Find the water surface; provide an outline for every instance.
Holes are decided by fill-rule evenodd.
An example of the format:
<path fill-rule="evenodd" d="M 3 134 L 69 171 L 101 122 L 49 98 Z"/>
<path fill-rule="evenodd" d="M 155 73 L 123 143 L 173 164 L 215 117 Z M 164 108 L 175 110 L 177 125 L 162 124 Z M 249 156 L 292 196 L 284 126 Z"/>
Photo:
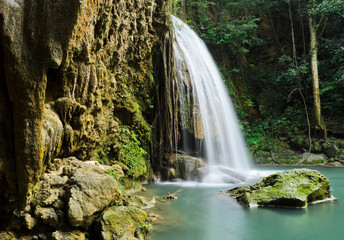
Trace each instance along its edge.
<path fill-rule="evenodd" d="M 157 205 L 157 209 L 153 210 L 166 217 L 165 224 L 154 227 L 149 239 L 156 240 L 173 240 L 177 239 L 182 240 L 218 240 L 223 239 L 244 240 L 265 239 L 292 240 L 343 239 L 344 233 L 344 168 L 326 168 L 318 167 L 313 169 L 317 169 L 329 179 L 332 187 L 332 194 L 339 199 L 338 201 L 322 203 L 314 205 L 310 205 L 304 209 L 250 208 L 245 208 L 240 205 L 233 199 L 229 197 L 217 194 L 218 191 L 234 187 L 236 185 L 217 185 L 195 184 L 189 183 L 185 184 L 158 184 L 148 185 L 148 194 L 153 193 L 158 196 L 164 196 L 168 192 L 173 192 L 178 191 L 178 199 L 165 202 Z M 291 168 L 265 168 L 263 169 L 283 170 Z"/>

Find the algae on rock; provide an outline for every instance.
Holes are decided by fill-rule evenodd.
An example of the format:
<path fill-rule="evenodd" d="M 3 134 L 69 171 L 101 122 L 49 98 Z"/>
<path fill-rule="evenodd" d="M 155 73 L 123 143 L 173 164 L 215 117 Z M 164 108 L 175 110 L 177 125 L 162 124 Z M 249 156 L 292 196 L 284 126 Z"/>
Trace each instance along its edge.
<path fill-rule="evenodd" d="M 293 208 L 305 207 L 309 204 L 318 201 L 331 199 L 335 199 L 331 194 L 329 180 L 323 175 L 319 171 L 306 169 L 297 169 L 276 173 L 264 178 L 261 182 L 253 185 L 245 186 L 223 191 L 221 193 L 229 195 L 233 197 L 241 204 L 245 206 L 255 206 L 278 207 L 289 207 Z"/>
<path fill-rule="evenodd" d="M 117 239 L 122 240 L 128 239 L 132 239 L 130 236 L 136 236 L 133 239 L 146 239 L 148 233 L 150 229 L 150 226 L 147 214 L 142 210 L 138 208 L 130 206 L 129 207 L 119 206 L 114 206 L 106 210 L 100 218 L 98 224 L 101 232 L 100 239 L 106 240 Z"/>

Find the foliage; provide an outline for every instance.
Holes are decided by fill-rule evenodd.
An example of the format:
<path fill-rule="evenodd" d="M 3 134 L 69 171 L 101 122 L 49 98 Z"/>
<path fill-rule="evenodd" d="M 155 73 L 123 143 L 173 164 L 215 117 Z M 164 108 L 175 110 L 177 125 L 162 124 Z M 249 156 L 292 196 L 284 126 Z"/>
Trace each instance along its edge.
<path fill-rule="evenodd" d="M 110 169 L 105 172 L 110 175 L 112 177 L 118 182 L 118 186 L 121 191 L 123 192 L 125 189 L 125 188 L 120 182 L 121 179 L 120 178 L 118 175 L 116 170 L 114 169 Z"/>
<path fill-rule="evenodd" d="M 228 44 L 235 48 L 240 52 L 244 54 L 248 52 L 248 48 L 259 44 L 259 40 L 257 40 L 257 37 L 253 38 L 251 37 L 254 32 L 258 27 L 257 23 L 259 20 L 259 18 L 255 18 L 250 20 L 233 20 L 230 22 L 220 22 L 210 23 L 205 29 L 204 33 L 201 34 L 201 37 L 208 43 L 216 45 L 221 44 Z"/>
<path fill-rule="evenodd" d="M 219 69 L 222 74 L 222 79 L 223 79 L 228 92 L 231 97 L 233 103 L 237 113 L 239 117 L 243 122 L 247 117 L 247 113 L 246 113 L 248 109 L 255 106 L 254 101 L 253 103 L 252 98 L 249 93 L 248 89 L 244 89 L 244 90 L 239 92 L 234 84 L 234 81 L 232 80 L 233 76 L 241 73 L 241 70 L 236 68 L 232 69 L 233 70 L 228 70 L 224 67 L 223 67 Z"/>
<path fill-rule="evenodd" d="M 207 44 L 221 67 L 221 72 L 226 85 L 241 119 L 246 138 L 252 151 L 264 150 L 268 151 L 278 149 L 280 141 L 280 136 L 290 137 L 296 134 L 295 132 L 307 129 L 306 117 L 303 100 L 300 94 L 293 94 L 288 98 L 291 92 L 296 88 L 300 90 L 305 99 L 310 118 L 312 118 L 312 86 L 309 53 L 309 43 L 308 16 L 313 18 L 317 32 L 317 38 L 319 77 L 322 111 L 326 118 L 337 118 L 344 114 L 344 5 L 342 0 L 310 0 L 304 1 L 294 0 L 190 0 L 186 1 L 186 8 L 183 16 Z M 295 36 L 296 59 L 293 55 L 291 20 L 293 21 L 293 28 Z M 181 0 L 174 0 L 178 7 L 178 14 L 182 16 Z M 269 58 L 259 58 L 262 50 Z M 258 27 L 267 24 L 263 30 L 268 32 L 262 32 Z M 280 159 L 284 161 L 292 162 L 296 159 Z M 289 5 L 291 10 L 291 19 L 289 13 Z"/>
<path fill-rule="evenodd" d="M 295 109 L 288 107 L 282 115 L 275 117 L 271 115 L 267 117 L 263 120 L 253 123 L 246 123 L 246 126 L 243 127 L 245 137 L 249 147 L 252 152 L 255 151 L 263 150 L 267 151 L 280 149 L 280 139 L 283 135 L 284 138 L 290 138 L 300 131 L 302 120 L 304 119 L 304 115 L 303 111 Z"/>
<path fill-rule="evenodd" d="M 308 0 L 308 2 L 306 2 L 304 7 L 308 13 L 314 17 L 316 16 L 323 15 L 335 17 L 344 17 L 344 5 L 342 0 Z"/>
<path fill-rule="evenodd" d="M 319 53 L 320 57 L 319 62 L 319 67 L 320 77 L 323 81 L 320 81 L 320 91 L 322 99 L 322 106 L 324 110 L 327 115 L 338 115 L 344 113 L 344 46 L 344 33 L 339 35 L 334 32 L 334 37 L 327 39 L 324 38 L 320 40 Z"/>
<path fill-rule="evenodd" d="M 146 222 L 145 222 L 140 225 L 140 229 L 145 233 L 149 233 L 152 228 L 151 224 L 150 224 Z"/>
<path fill-rule="evenodd" d="M 245 14 L 245 17 L 236 17 L 238 5 L 234 9 L 231 4 L 225 2 L 212 0 L 192 0 L 187 2 L 186 6 L 188 14 L 188 22 L 199 34 L 206 43 L 216 45 L 225 45 L 230 48 L 243 54 L 248 52 L 249 47 L 255 46 L 261 44 L 261 39 L 254 35 L 255 31 L 258 27 L 257 23 L 258 23 L 260 19 L 255 17 L 250 14 Z M 181 10 L 179 6 L 180 1 L 174 1 L 174 8 L 178 15 Z M 242 10 L 247 8 L 247 6 L 242 5 Z"/>
<path fill-rule="evenodd" d="M 113 177 L 117 182 L 120 178 L 118 175 L 116 170 L 114 169 L 110 169 L 106 171 L 107 173 L 108 174 Z"/>
<path fill-rule="evenodd" d="M 172 0 L 172 14 L 176 16 L 178 16 L 179 15 L 181 11 L 181 7 L 180 6 L 181 0 Z"/>
<path fill-rule="evenodd" d="M 147 153 L 140 145 L 140 143 L 136 136 L 136 134 L 126 126 L 123 126 L 121 130 L 121 139 L 119 143 L 120 147 L 118 154 L 118 161 L 125 164 L 128 168 L 126 173 L 129 177 L 136 178 L 143 177 L 147 172 L 147 162 L 146 164 Z"/>

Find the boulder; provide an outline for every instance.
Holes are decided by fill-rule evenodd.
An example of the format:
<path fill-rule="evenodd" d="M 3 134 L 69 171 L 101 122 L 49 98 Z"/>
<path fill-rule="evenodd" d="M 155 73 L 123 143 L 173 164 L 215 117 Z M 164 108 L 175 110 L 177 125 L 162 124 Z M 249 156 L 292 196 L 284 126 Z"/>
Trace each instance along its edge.
<path fill-rule="evenodd" d="M 37 220 L 37 219 L 32 217 L 30 214 L 26 213 L 23 217 L 24 217 L 24 223 L 25 227 L 29 230 L 31 230 L 36 226 L 38 221 Z"/>
<path fill-rule="evenodd" d="M 176 170 L 174 168 L 164 167 L 160 169 L 160 172 L 162 180 L 171 180 L 175 178 L 176 178 Z"/>
<path fill-rule="evenodd" d="M 310 149 L 314 152 L 315 152 L 319 153 L 322 152 L 322 146 L 320 142 L 318 141 L 316 141 L 312 143 L 312 148 Z"/>
<path fill-rule="evenodd" d="M 306 164 L 322 164 L 327 162 L 327 158 L 326 155 L 322 154 L 316 154 L 305 152 L 307 153 L 303 153 L 300 162 L 299 160 L 300 165 L 301 163 Z"/>
<path fill-rule="evenodd" d="M 151 228 L 149 224 L 147 214 L 142 210 L 131 206 L 127 207 L 121 206 L 113 206 L 103 212 L 102 216 L 98 219 L 97 226 L 99 234 L 100 235 L 98 239 L 106 240 L 119 239 L 117 240 L 136 239 L 146 239 L 148 232 Z"/>
<path fill-rule="evenodd" d="M 326 165 L 328 166 L 335 167 L 342 167 L 343 166 L 341 162 L 337 161 L 332 161 L 334 162 L 330 162 Z"/>
<path fill-rule="evenodd" d="M 64 193 L 62 189 L 57 188 L 53 188 L 50 184 L 50 182 L 42 181 L 38 184 L 39 191 L 38 189 L 35 199 L 33 201 L 33 205 L 46 206 L 48 206 L 52 204 L 60 198 Z M 48 175 L 52 176 L 54 174 L 46 174 L 45 179 L 48 179 L 51 178 L 46 176 Z"/>
<path fill-rule="evenodd" d="M 17 238 L 16 239 L 16 234 L 13 232 L 0 232 L 0 239 L 5 240 L 16 240 Z"/>
<path fill-rule="evenodd" d="M 187 180 L 195 180 L 197 177 L 198 169 L 204 167 L 204 163 L 201 159 L 187 155 L 181 154 L 175 154 L 174 157 L 174 167 L 176 171 L 175 177 L 180 178 Z"/>
<path fill-rule="evenodd" d="M 76 170 L 74 174 L 71 178 L 71 186 L 69 190 L 70 196 L 68 203 L 68 209 L 67 214 L 69 222 L 72 226 L 77 227 L 81 226 L 87 229 L 93 221 L 96 213 L 101 211 L 121 198 L 121 193 L 118 187 L 118 185 L 115 179 L 107 174 L 101 169 L 104 173 L 102 174 L 90 170 L 93 168 L 82 168 Z"/>
<path fill-rule="evenodd" d="M 120 200 L 121 196 L 121 192 L 115 179 L 108 174 L 102 167 L 94 164 L 83 162 L 73 157 L 62 159 L 56 159 L 52 161 L 49 168 L 49 172 L 45 173 L 41 181 L 39 182 L 36 196 L 32 202 L 33 213 L 36 219 L 42 223 L 52 227 L 59 228 L 63 225 L 69 224 L 74 227 L 82 227 L 86 229 L 90 226 L 94 219 L 105 209 L 109 206 Z M 33 228 L 36 223 L 28 215 L 25 219 L 26 224 L 28 229 Z"/>
<path fill-rule="evenodd" d="M 86 234 L 78 230 L 74 230 L 74 231 L 67 232 L 61 231 L 56 231 L 52 233 L 52 239 L 55 240 L 86 240 Z"/>
<path fill-rule="evenodd" d="M 331 157 L 335 158 L 339 156 L 341 153 L 340 149 L 333 143 L 327 142 L 325 142 L 322 146 L 327 157 L 331 158 Z"/>
<path fill-rule="evenodd" d="M 329 180 L 323 175 L 319 171 L 306 169 L 296 169 L 270 175 L 257 184 L 247 186 L 237 187 L 233 189 L 223 191 L 220 193 L 232 196 L 242 205 L 251 207 L 253 206 L 276 207 L 297 208 L 306 207 L 310 203 L 326 200 L 335 199 L 331 194 Z"/>
<path fill-rule="evenodd" d="M 156 203 L 156 201 L 155 197 L 148 197 L 137 195 L 125 195 L 127 196 L 123 196 L 122 201 L 123 201 L 123 205 L 128 206 L 133 206 L 142 209 L 148 209 L 154 207 Z"/>
<path fill-rule="evenodd" d="M 54 209 L 55 208 L 46 208 L 38 206 L 37 206 L 35 211 L 34 213 L 36 217 L 40 219 L 43 223 L 48 225 L 52 227 L 58 227 L 59 223 L 59 219 L 57 214 Z"/>

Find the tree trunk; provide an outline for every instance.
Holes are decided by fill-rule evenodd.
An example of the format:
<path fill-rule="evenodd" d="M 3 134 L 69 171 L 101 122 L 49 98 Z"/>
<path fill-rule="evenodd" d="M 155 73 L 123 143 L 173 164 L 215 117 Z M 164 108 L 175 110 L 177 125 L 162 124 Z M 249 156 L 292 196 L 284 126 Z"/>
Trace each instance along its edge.
<path fill-rule="evenodd" d="M 309 16 L 308 20 L 309 20 L 310 41 L 310 45 L 311 67 L 312 74 L 313 92 L 313 100 L 314 110 L 315 122 L 314 120 L 315 129 L 317 132 L 321 132 L 323 138 L 327 139 L 327 132 L 325 123 L 322 118 L 321 113 L 321 105 L 320 100 L 319 83 L 317 53 L 317 48 L 316 44 L 317 44 L 316 30 L 314 26 L 313 20 L 311 16 Z"/>
<path fill-rule="evenodd" d="M 293 61 L 296 68 L 296 69 L 298 68 L 297 59 L 296 48 L 295 41 L 295 37 L 293 24 L 292 9 L 291 4 L 291 0 L 289 0 L 288 3 L 288 9 L 290 21 L 291 29 L 292 38 L 293 54 Z"/>
<path fill-rule="evenodd" d="M 182 16 L 181 16 L 184 21 L 187 21 L 186 5 L 186 0 L 181 0 L 181 10 Z"/>

